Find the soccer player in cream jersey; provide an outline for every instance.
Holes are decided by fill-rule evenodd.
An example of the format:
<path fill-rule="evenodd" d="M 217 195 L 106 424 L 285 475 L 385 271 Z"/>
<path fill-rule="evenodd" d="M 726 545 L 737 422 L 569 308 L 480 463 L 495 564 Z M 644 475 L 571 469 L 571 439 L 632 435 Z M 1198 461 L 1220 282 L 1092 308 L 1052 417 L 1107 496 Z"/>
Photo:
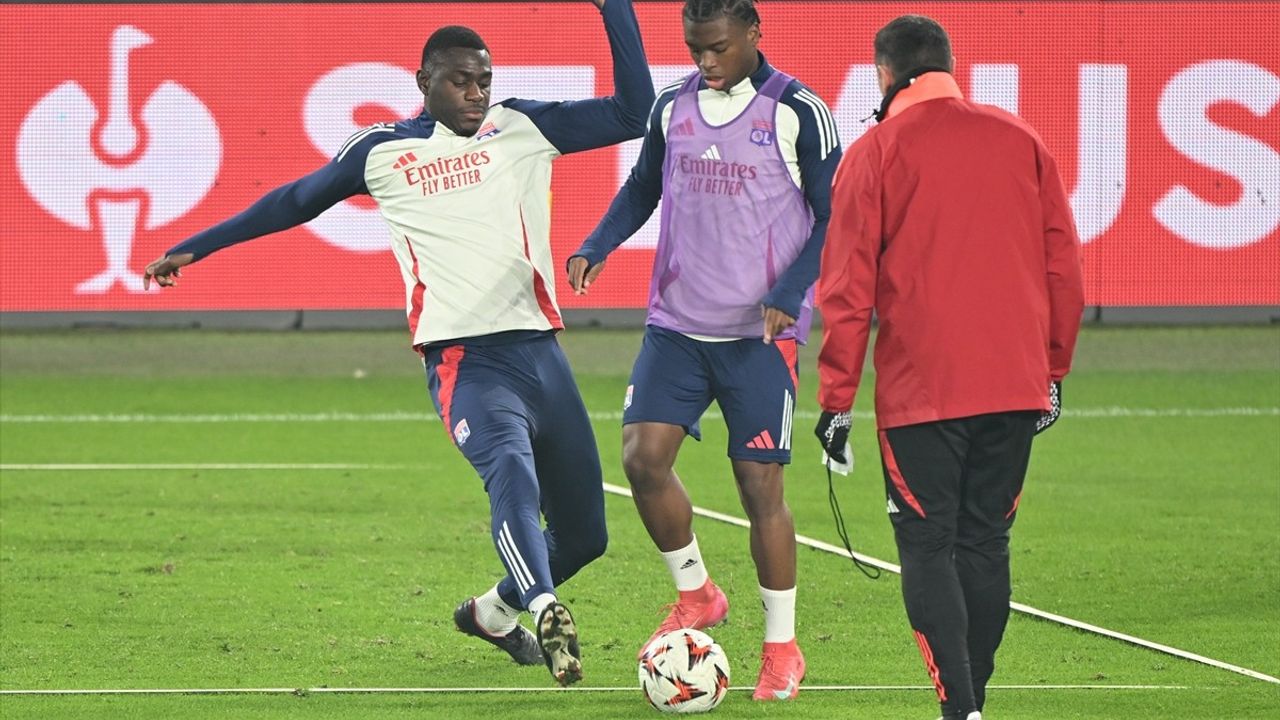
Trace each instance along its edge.
<path fill-rule="evenodd" d="M 765 701 L 794 699 L 806 666 L 795 636 L 796 552 L 793 521 L 783 495 L 783 466 L 790 462 L 791 425 L 798 380 L 796 344 L 806 341 L 813 293 L 828 218 L 831 179 L 841 154 L 833 120 L 825 104 L 807 87 L 769 65 L 758 51 L 759 18 L 752 0 L 687 0 L 683 9 L 685 41 L 699 71 L 661 92 L 653 109 L 640 159 L 603 220 L 569 262 L 570 284 L 581 294 L 598 277 L 607 254 L 639 229 L 662 200 L 661 232 L 650 289 L 647 329 L 625 399 L 623 438 L 624 467 L 639 514 L 667 564 L 679 592 L 678 601 L 653 636 L 681 627 L 705 628 L 721 622 L 728 613 L 727 597 L 710 579 L 692 530 L 691 501 L 672 467 L 685 436 L 699 437 L 699 418 L 713 399 L 719 404 L 729 429 L 729 455 L 743 505 L 751 521 L 750 543 L 766 617 L 762 661 L 754 698 Z"/>
<path fill-rule="evenodd" d="M 340 201 L 360 193 L 374 197 L 389 228 L 406 290 L 407 317 L 414 345 L 423 355 L 432 400 L 453 442 L 478 472 L 491 501 L 491 535 L 507 575 L 486 593 L 463 602 L 453 613 L 457 629 L 501 647 L 521 664 L 545 663 L 559 684 L 569 685 L 582 677 L 576 624 L 568 608 L 557 600 L 556 588 L 604 551 L 607 543 L 600 462 L 590 420 L 554 334 L 564 327 L 555 301 L 549 233 L 551 162 L 560 155 L 603 147 L 641 136 L 654 93 L 631 0 L 592 0 L 602 13 L 613 56 L 615 96 L 574 102 L 540 102 L 511 99 L 490 107 L 491 58 L 485 43 L 473 30 L 457 26 L 441 27 L 426 43 L 416 81 L 424 96 L 424 113 L 414 118 L 371 126 L 353 135 L 329 164 L 271 192 L 243 212 L 180 243 L 146 268 L 145 279 L 172 286 L 182 267 L 227 246 L 304 223 Z M 536 636 L 517 622 L 523 608 L 533 613 Z"/>

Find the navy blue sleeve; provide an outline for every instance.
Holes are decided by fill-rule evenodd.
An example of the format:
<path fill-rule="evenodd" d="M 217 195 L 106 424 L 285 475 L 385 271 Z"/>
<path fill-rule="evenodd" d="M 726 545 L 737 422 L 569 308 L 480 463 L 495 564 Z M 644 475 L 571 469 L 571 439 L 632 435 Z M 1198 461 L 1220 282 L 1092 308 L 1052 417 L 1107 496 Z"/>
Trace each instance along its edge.
<path fill-rule="evenodd" d="M 831 212 L 831 185 L 842 154 L 834 120 L 826 104 L 805 87 L 794 81 L 781 99 L 799 116 L 800 128 L 795 145 L 803 192 L 814 218 L 814 224 L 809 238 L 799 255 L 780 276 L 777 282 L 762 301 L 763 305 L 780 310 L 793 318 L 797 318 L 806 293 L 818 277 L 822 252 Z"/>
<path fill-rule="evenodd" d="M 197 261 L 218 250 L 258 237 L 291 228 L 309 221 L 339 202 L 356 194 L 367 194 L 364 178 L 365 161 L 370 147 L 386 137 L 386 133 L 367 128 L 351 138 L 336 158 L 312 173 L 269 192 L 244 211 L 185 240 L 167 251 L 167 256 L 191 252 Z"/>
<path fill-rule="evenodd" d="M 665 151 L 665 136 L 662 125 L 664 110 L 674 99 L 677 89 L 672 89 L 664 92 L 654 105 L 640 155 L 628 178 L 612 202 L 606 214 L 574 255 L 586 258 L 591 267 L 604 261 L 608 254 L 639 230 L 652 215 L 662 196 Z"/>
<path fill-rule="evenodd" d="M 542 134 L 560 153 L 565 154 L 604 147 L 639 137 L 644 133 L 646 112 L 654 101 L 654 89 L 631 0 L 608 0 L 602 12 L 612 53 L 614 96 L 579 101 L 547 102 L 515 99 L 504 101 L 502 105 L 527 115 Z"/>

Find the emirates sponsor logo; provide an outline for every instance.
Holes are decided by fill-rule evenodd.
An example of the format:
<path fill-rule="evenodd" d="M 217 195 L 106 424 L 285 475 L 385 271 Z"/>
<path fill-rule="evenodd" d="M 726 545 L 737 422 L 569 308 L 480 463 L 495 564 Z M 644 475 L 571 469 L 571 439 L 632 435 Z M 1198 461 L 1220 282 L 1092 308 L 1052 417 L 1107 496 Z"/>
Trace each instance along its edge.
<path fill-rule="evenodd" d="M 755 180 L 758 176 L 758 170 L 757 166 L 722 160 L 719 156 L 719 149 L 715 146 L 711 146 L 701 158 L 685 154 L 680 155 L 678 164 L 681 174 L 740 180 Z"/>
<path fill-rule="evenodd" d="M 401 169 L 409 186 L 420 186 L 423 195 L 434 195 L 444 193 L 478 184 L 484 180 L 482 169 L 491 163 L 491 157 L 487 150 L 481 150 L 448 157 L 438 158 L 429 162 L 414 165 Z"/>
<path fill-rule="evenodd" d="M 689 192 L 732 197 L 743 196 L 747 182 L 756 180 L 759 172 L 757 166 L 723 160 L 717 146 L 713 145 L 700 157 L 684 154 L 680 155 L 678 161 L 679 172 L 684 176 L 682 184 Z"/>

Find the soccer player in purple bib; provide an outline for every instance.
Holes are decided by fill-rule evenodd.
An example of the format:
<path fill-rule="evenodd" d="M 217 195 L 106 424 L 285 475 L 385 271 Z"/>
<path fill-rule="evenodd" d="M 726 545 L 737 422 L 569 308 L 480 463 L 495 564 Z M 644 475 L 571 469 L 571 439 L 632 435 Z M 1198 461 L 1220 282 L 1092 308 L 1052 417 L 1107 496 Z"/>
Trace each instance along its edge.
<path fill-rule="evenodd" d="M 708 628 L 726 619 L 728 599 L 709 577 L 692 530 L 692 503 L 672 467 L 686 434 L 700 439 L 699 419 L 714 399 L 720 407 L 730 432 L 728 452 L 744 509 L 751 520 L 750 543 L 766 617 L 762 661 L 754 699 L 768 701 L 795 698 L 806 667 L 795 637 L 796 551 L 793 522 L 783 494 L 783 468 L 790 460 L 792 418 L 797 388 L 796 344 L 805 342 L 811 318 L 812 294 L 828 220 L 831 179 L 841 154 L 833 120 L 825 104 L 807 87 L 769 65 L 759 51 L 760 21 L 752 0 L 687 0 L 683 9 L 684 37 L 698 71 L 661 92 L 651 114 L 641 157 L 604 218 L 568 263 L 570 285 L 581 295 L 598 278 L 607 255 L 640 228 L 662 200 L 661 232 L 650 288 L 646 334 L 627 389 L 623 422 L 624 466 L 640 516 L 668 566 L 680 595 L 653 637 L 680 627 Z"/>
<path fill-rule="evenodd" d="M 555 334 L 564 327 L 555 300 L 549 237 L 551 164 L 560 155 L 607 146 L 640 136 L 654 93 L 631 0 L 591 0 L 602 12 L 613 56 L 616 96 L 571 102 L 547 102 L 512 99 L 490 106 L 491 58 L 486 44 L 473 30 L 458 26 L 441 27 L 427 40 L 416 81 L 425 98 L 423 114 L 394 123 L 380 123 L 356 133 L 329 163 L 307 176 L 276 189 L 242 213 L 184 241 L 148 266 L 144 280 L 172 286 L 182 267 L 230 245 L 304 223 L 340 201 L 359 193 L 374 197 L 389 228 L 406 291 L 407 316 L 414 345 L 422 355 L 431 396 L 454 444 L 480 475 L 491 505 L 491 535 L 507 575 L 487 592 L 460 604 L 453 614 L 457 629 L 504 649 L 519 664 L 545 663 L 557 681 L 565 686 L 582 678 L 576 623 L 566 606 L 557 600 L 556 588 L 603 552 L 607 542 L 600 461 L 589 418 Z M 536 636 L 518 622 L 525 608 L 536 618 Z"/>

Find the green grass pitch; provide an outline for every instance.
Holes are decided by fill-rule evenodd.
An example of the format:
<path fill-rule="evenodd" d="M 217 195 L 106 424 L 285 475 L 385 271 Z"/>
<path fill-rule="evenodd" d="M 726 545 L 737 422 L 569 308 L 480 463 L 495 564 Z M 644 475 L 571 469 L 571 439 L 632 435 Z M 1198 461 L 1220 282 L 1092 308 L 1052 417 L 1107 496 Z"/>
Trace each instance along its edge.
<path fill-rule="evenodd" d="M 543 667 L 522 668 L 451 627 L 453 605 L 490 585 L 500 568 L 487 531 L 487 504 L 478 481 L 434 420 L 419 365 L 399 333 L 13 332 L 0 335 L 0 561 L 0 689 L 255 688 L 550 688 Z M 1065 418 L 1037 441 L 1013 543 L 1015 601 L 1275 676 L 1280 666 L 1280 328 L 1086 329 L 1065 393 Z M 586 677 L 580 689 L 473 693 L 0 696 L 3 718 L 655 718 L 636 688 L 635 651 L 673 597 L 669 579 L 627 497 L 607 496 L 609 552 L 561 589 L 581 623 Z M 1001 651 L 995 684 L 1033 687 L 990 691 L 989 718 L 1280 718 L 1280 686 L 1015 613 Z M 845 558 L 801 547 L 797 633 L 809 660 L 808 686 L 914 686 L 920 689 L 803 691 L 795 704 L 760 706 L 736 690 L 715 713 L 718 718 L 935 718 L 937 707 L 905 621 L 897 576 L 868 581 Z M 710 569 L 733 603 L 730 622 L 712 633 L 730 655 L 735 687 L 754 684 L 762 627 L 745 529 L 699 517 L 694 523 Z M 562 338 L 592 412 L 608 483 L 623 486 L 617 413 L 639 333 L 571 330 Z M 801 401 L 787 491 L 799 533 L 838 545 L 810 427 L 815 422 L 813 348 L 802 350 Z M 896 563 L 870 418 L 853 425 L 857 470 L 837 486 L 856 550 Z M 687 442 L 677 467 L 698 506 L 742 516 L 725 456 L 724 424 L 708 420 L 703 443 Z M 374 466 L 343 469 L 17 469 L 13 465 L 296 464 Z M 870 377 L 856 409 L 871 409 Z M 1102 686 L 1094 689 L 1049 689 L 1050 684 Z"/>

